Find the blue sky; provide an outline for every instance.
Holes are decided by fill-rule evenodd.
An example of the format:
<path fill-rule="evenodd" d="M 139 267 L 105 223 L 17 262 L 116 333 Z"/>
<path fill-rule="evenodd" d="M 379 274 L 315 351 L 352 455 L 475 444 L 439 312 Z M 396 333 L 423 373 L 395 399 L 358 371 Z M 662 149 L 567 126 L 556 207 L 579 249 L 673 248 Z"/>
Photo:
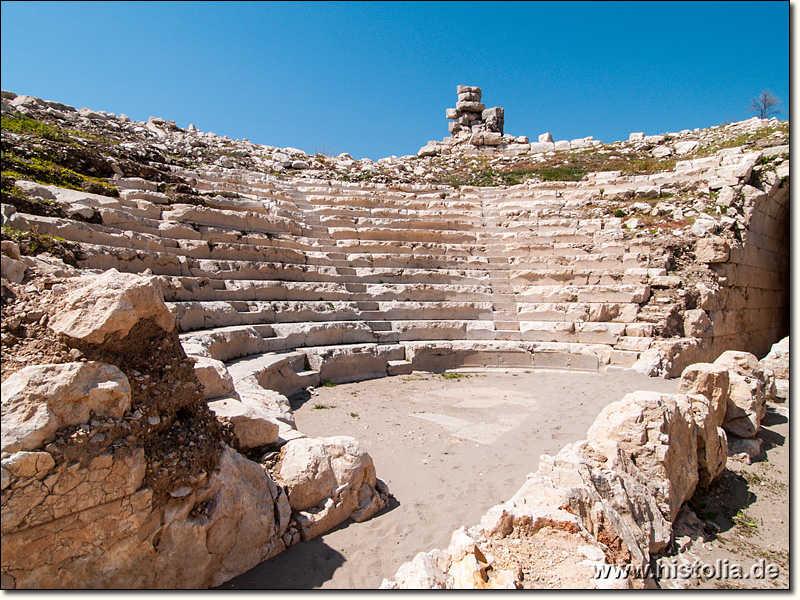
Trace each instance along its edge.
<path fill-rule="evenodd" d="M 154 115 L 234 138 L 247 138 L 256 143 L 373 158 L 414 153 L 428 141 L 448 136 L 445 109 L 455 105 L 457 84 L 481 86 L 486 106 L 504 106 L 506 133 L 534 137 L 548 130 L 557 140 L 591 136 L 609 142 L 624 139 L 634 130 L 651 134 L 718 125 L 724 121 L 750 119 L 749 100 L 766 87 L 783 100 L 782 118 L 789 118 L 789 2 L 423 2 L 380 3 L 360 2 L 198 2 L 2 2 L 1 89 L 129 116 L 140 121 Z"/>

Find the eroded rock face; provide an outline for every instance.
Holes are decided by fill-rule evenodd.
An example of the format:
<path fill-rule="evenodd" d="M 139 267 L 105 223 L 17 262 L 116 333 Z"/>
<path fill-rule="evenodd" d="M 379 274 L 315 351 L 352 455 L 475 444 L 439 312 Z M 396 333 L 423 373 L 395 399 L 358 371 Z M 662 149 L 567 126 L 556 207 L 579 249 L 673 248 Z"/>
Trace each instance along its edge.
<path fill-rule="evenodd" d="M 88 343 L 99 344 L 111 336 L 124 338 L 136 323 L 151 318 L 163 331 L 170 332 L 174 327 L 174 319 L 165 305 L 159 286 L 151 284 L 151 278 L 127 273 L 120 273 L 115 269 L 111 269 L 82 286 L 69 293 L 65 300 L 64 309 L 53 316 L 49 323 L 50 328 L 56 332 Z"/>
<path fill-rule="evenodd" d="M 698 483 L 702 488 L 707 488 L 710 484 L 725 468 L 728 452 L 726 431 L 721 427 L 725 419 L 730 383 L 729 370 L 719 365 L 704 363 L 697 363 L 686 368 L 681 377 L 679 393 L 687 395 L 697 431 Z"/>
<path fill-rule="evenodd" d="M 9 377 L 2 385 L 2 451 L 36 450 L 53 439 L 57 429 L 87 422 L 91 414 L 120 418 L 130 406 L 130 383 L 117 366 L 94 362 L 29 366 Z"/>

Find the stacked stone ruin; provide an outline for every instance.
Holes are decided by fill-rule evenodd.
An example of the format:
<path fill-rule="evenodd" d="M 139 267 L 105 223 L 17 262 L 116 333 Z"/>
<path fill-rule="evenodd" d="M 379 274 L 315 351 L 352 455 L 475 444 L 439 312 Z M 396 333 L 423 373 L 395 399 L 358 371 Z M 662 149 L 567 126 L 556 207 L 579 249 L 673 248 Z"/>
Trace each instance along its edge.
<path fill-rule="evenodd" d="M 482 92 L 479 87 L 459 85 L 457 89 L 458 95 L 458 101 L 455 108 L 446 109 L 447 118 L 454 121 L 448 125 L 451 135 L 458 137 L 468 136 L 472 139 L 477 141 L 479 136 L 482 140 L 474 145 L 499 145 L 502 141 L 504 122 L 504 109 L 500 107 L 485 108 L 485 104 L 481 102 Z"/>

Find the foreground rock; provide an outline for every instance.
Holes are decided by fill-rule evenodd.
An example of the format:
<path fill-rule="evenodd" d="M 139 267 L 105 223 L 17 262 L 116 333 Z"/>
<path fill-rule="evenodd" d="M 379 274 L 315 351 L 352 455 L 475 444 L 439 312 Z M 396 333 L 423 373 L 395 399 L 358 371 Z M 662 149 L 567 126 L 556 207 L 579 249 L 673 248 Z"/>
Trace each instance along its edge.
<path fill-rule="evenodd" d="M 385 486 L 376 480 L 375 469 L 371 458 L 356 439 L 342 436 L 328 438 L 292 440 L 282 447 L 272 472 L 276 480 L 286 488 L 297 530 L 303 540 L 309 540 L 350 518 L 356 522 L 364 521 L 385 506 L 388 499 Z"/>
<path fill-rule="evenodd" d="M 286 487 L 277 484 L 264 465 L 250 460 L 232 448 L 257 454 L 281 444 L 281 414 L 266 407 L 275 394 L 264 390 L 266 399 L 227 397 L 207 405 L 194 360 L 186 358 L 155 278 L 110 272 L 102 275 L 59 282 L 60 290 L 45 297 L 41 305 L 59 307 L 45 320 L 71 355 L 82 361 L 27 366 L 9 376 L 2 385 L 2 585 L 3 589 L 44 588 L 97 589 L 159 588 L 176 589 L 214 587 L 248 570 L 300 540 L 312 538 L 347 519 L 363 521 L 385 505 L 387 491 L 376 479 L 371 458 L 356 441 L 345 437 L 322 440 L 297 439 L 283 448 L 280 475 Z M 206 381 L 224 382 L 226 372 L 208 360 L 215 377 Z M 25 292 L 21 287 L 13 289 L 18 298 Z"/>

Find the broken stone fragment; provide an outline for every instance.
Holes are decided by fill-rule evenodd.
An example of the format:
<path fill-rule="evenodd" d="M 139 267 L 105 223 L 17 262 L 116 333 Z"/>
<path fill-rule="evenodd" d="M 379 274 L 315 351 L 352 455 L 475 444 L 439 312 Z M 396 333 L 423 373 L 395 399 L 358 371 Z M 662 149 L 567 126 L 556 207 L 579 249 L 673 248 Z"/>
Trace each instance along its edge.
<path fill-rule="evenodd" d="M 229 396 L 234 393 L 234 382 L 228 370 L 223 362 L 209 357 L 202 356 L 192 357 L 196 360 L 194 370 L 200 382 L 204 387 L 203 391 L 205 400 Z"/>
<path fill-rule="evenodd" d="M 83 286 L 72 290 L 66 297 L 63 308 L 51 317 L 48 325 L 54 332 L 89 343 L 99 344 L 111 337 L 124 338 L 138 322 L 150 319 L 165 332 L 171 332 L 175 325 L 174 319 L 164 301 L 160 288 L 152 277 L 120 272 L 112 268 Z"/>
<path fill-rule="evenodd" d="M 72 363 L 29 366 L 11 375 L 2 385 L 2 451 L 34 450 L 53 440 L 58 429 L 88 422 L 91 413 L 120 419 L 130 407 L 130 385 L 125 375 L 115 366 L 97 362 Z"/>
<path fill-rule="evenodd" d="M 219 421 L 230 423 L 233 429 L 233 433 L 237 440 L 241 449 L 246 451 L 251 449 L 260 448 L 277 442 L 279 435 L 279 426 L 273 414 L 263 408 L 245 404 L 230 398 L 212 401 L 207 404 Z"/>
<path fill-rule="evenodd" d="M 790 349 L 789 336 L 776 343 L 771 347 L 770 351 L 766 357 L 760 361 L 763 366 L 772 370 L 776 378 L 785 380 L 789 380 L 789 367 Z"/>

